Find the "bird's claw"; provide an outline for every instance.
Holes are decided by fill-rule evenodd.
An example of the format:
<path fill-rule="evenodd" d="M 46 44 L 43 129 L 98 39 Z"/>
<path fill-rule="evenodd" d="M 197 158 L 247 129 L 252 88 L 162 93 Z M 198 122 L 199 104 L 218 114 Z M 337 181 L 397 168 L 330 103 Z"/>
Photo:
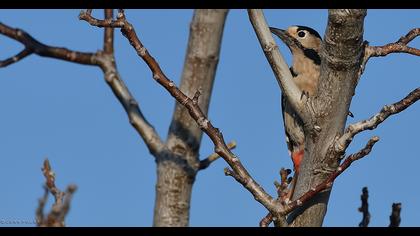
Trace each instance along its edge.
<path fill-rule="evenodd" d="M 308 100 L 309 96 L 309 92 L 304 90 L 302 90 L 301 97 L 300 98 L 302 101 L 303 97 L 306 97 Z"/>

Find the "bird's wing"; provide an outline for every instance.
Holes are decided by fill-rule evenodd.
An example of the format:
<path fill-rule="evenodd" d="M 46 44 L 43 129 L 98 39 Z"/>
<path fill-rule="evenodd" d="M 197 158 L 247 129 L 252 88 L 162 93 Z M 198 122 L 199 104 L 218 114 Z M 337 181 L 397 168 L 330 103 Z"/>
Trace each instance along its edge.
<path fill-rule="evenodd" d="M 294 110 L 289 102 L 288 102 L 286 97 L 282 94 L 281 100 L 281 104 L 283 121 L 285 132 L 287 147 L 290 154 L 301 149 L 303 145 L 304 141 L 303 122 Z M 291 67 L 291 72 L 294 73 L 292 69 Z"/>

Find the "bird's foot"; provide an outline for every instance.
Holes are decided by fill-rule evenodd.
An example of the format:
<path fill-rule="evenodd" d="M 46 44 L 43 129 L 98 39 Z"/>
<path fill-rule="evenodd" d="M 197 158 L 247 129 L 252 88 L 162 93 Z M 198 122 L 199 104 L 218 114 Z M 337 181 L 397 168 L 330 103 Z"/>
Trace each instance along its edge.
<path fill-rule="evenodd" d="M 305 96 L 307 100 L 309 97 L 309 92 L 304 90 L 302 90 L 301 97 L 300 96 L 301 101 Z"/>

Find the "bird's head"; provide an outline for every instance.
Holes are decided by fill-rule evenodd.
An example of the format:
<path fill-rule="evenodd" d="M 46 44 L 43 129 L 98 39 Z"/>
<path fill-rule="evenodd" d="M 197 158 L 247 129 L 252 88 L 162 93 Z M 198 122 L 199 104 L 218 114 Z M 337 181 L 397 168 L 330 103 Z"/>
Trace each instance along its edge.
<path fill-rule="evenodd" d="M 313 29 L 309 27 L 303 26 L 291 26 L 286 30 L 270 27 L 270 31 L 274 34 L 278 36 L 288 47 L 291 51 L 293 55 L 299 54 L 300 52 L 307 57 L 313 60 L 316 64 L 320 65 L 320 60 L 319 53 L 322 43 L 322 39 L 318 32 Z"/>

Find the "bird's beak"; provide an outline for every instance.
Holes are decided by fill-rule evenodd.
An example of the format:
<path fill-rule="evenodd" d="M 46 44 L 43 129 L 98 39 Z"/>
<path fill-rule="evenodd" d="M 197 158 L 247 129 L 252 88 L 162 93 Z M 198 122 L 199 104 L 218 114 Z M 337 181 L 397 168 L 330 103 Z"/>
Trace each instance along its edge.
<path fill-rule="evenodd" d="M 288 34 L 286 30 L 276 28 L 272 27 L 269 27 L 269 28 L 272 33 L 276 35 L 290 48 L 297 45 L 294 39 Z"/>

